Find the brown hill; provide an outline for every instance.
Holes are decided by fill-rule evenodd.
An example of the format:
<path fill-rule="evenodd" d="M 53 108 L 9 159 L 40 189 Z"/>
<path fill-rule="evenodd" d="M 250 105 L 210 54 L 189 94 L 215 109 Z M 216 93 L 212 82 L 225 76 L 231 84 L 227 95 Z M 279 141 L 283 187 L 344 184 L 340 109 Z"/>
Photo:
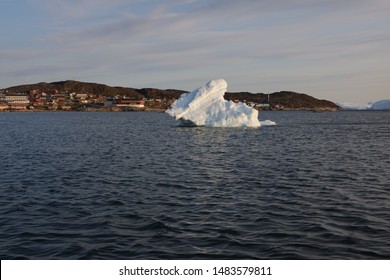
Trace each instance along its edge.
<path fill-rule="evenodd" d="M 82 82 L 70 80 L 63 81 L 48 83 L 40 83 L 36 84 L 22 85 L 11 87 L 7 89 L 9 93 L 24 92 L 36 89 L 40 89 L 42 91 L 50 91 L 57 90 L 61 92 L 71 93 L 74 92 L 82 94 L 89 94 L 107 96 L 117 96 L 115 95 L 126 96 L 132 99 L 142 99 L 143 95 L 139 93 L 138 89 L 118 87 L 111 87 L 103 84 Z"/>
<path fill-rule="evenodd" d="M 270 94 L 259 93 L 253 94 L 254 93 L 244 92 L 226 93 L 225 98 L 229 100 L 246 100 L 247 102 L 251 102 L 263 104 L 267 104 L 268 102 L 273 106 L 277 105 L 281 107 L 292 109 L 302 109 L 306 108 L 318 109 L 322 108 L 331 109 L 340 109 L 335 103 L 325 100 L 320 100 L 306 94 L 301 93 L 297 93 L 289 91 L 281 91 Z"/>

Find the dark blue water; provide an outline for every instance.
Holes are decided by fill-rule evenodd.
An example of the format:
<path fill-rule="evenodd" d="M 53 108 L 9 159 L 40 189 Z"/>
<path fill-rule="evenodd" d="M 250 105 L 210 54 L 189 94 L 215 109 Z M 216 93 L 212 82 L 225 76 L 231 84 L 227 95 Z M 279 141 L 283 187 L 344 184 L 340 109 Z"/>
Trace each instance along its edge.
<path fill-rule="evenodd" d="M 264 112 L 260 118 L 275 120 L 279 125 L 252 129 L 230 128 L 191 128 L 175 127 L 173 119 L 162 113 L 6 113 L 0 114 L 0 259 L 312 259 L 390 259 L 390 112 L 348 112 L 326 113 L 298 112 Z"/>

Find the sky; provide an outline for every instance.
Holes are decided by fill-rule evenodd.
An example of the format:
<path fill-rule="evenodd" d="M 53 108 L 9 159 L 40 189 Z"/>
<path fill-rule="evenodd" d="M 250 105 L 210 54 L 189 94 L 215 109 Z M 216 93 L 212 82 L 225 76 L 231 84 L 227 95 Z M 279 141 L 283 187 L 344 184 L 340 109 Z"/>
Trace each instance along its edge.
<path fill-rule="evenodd" d="M 0 88 L 29 83 L 75 80 L 127 87 L 193 90 L 213 79 L 222 78 L 228 82 L 228 91 L 242 91 L 270 93 L 283 90 L 294 91 L 337 102 L 365 103 L 390 98 L 390 0 L 184 0 L 180 1 L 136 0 L 0 0 Z"/>

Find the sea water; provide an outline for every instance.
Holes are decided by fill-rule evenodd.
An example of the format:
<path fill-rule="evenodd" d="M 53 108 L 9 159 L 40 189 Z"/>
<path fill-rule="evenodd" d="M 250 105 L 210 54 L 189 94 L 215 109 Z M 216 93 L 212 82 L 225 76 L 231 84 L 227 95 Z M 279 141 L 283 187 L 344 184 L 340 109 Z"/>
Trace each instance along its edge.
<path fill-rule="evenodd" d="M 272 119 L 278 125 L 255 128 L 231 128 L 177 127 L 172 119 L 165 113 L 85 113 L 81 112 L 33 113 L 0 113 L 0 259 L 390 259 L 390 112 L 373 112 L 260 112 L 260 120 Z"/>

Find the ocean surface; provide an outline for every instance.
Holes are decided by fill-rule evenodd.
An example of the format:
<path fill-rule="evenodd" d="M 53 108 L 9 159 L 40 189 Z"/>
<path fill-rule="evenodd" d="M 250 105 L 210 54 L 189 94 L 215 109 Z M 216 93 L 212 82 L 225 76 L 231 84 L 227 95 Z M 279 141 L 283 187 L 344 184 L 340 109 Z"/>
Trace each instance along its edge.
<path fill-rule="evenodd" d="M 201 128 L 176 127 L 174 120 L 164 113 L 99 113 L 67 112 L 35 113 L 0 113 L 0 259 L 390 259 L 390 112 L 373 111 L 319 112 L 260 112 L 260 119 L 277 121 L 277 125 L 258 128 Z"/>

